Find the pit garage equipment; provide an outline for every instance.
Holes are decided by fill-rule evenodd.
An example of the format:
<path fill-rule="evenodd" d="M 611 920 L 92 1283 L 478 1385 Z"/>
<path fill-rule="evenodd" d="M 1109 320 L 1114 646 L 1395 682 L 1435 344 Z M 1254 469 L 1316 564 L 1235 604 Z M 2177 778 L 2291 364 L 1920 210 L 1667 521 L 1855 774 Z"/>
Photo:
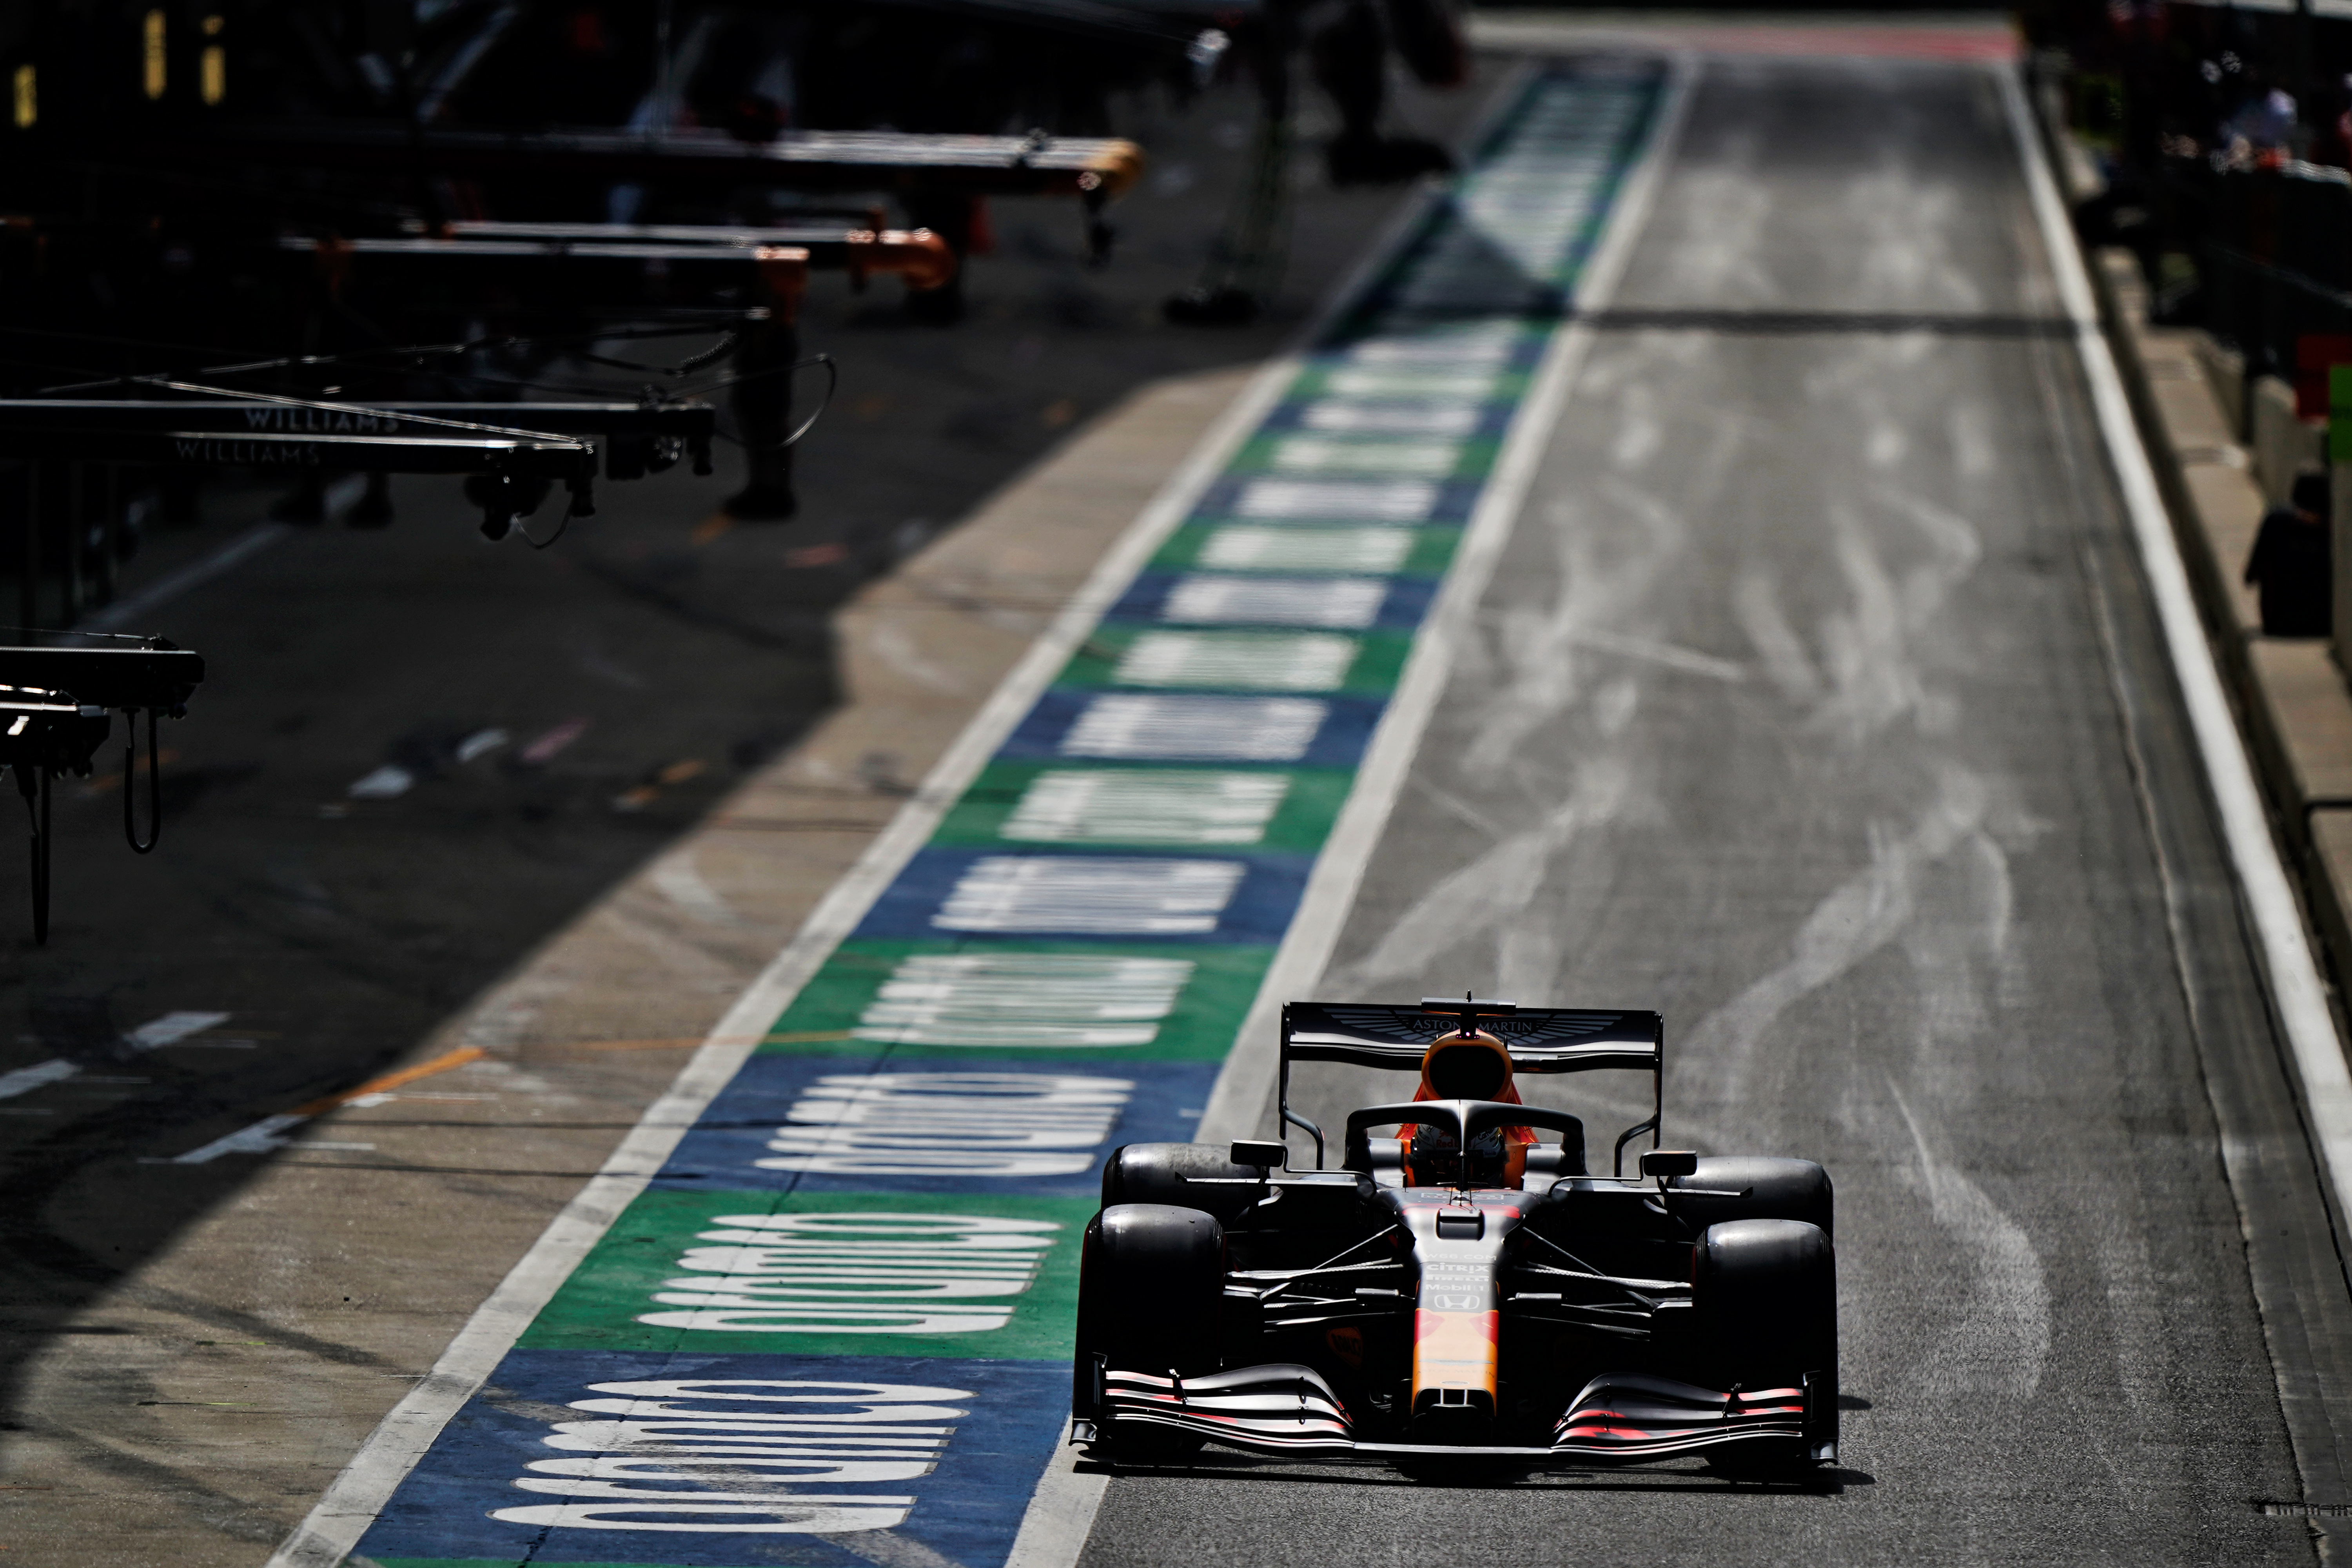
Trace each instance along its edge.
<path fill-rule="evenodd" d="M 665 470 L 684 458 L 698 476 L 710 473 L 716 409 L 697 398 L 665 403 L 390 401 L 335 402 L 279 399 L 160 379 L 145 383 L 155 389 L 195 395 L 181 398 L 101 399 L 89 398 L 0 399 L 0 426 L 29 430 L 132 430 L 247 435 L 430 437 L 437 432 L 467 430 L 502 437 L 547 436 L 593 438 L 607 479 L 625 481 Z M 368 470 L 371 486 L 355 511 L 355 521 L 371 527 L 391 521 L 390 503 L 380 468 Z M 323 516 L 326 469 L 308 476 L 314 516 Z M 105 514 L 110 523 L 120 520 L 110 505 Z M 101 555 L 110 568 L 112 552 Z"/>
<path fill-rule="evenodd" d="M 784 131 L 758 142 L 715 132 L 559 131 L 523 133 L 356 121 L 315 121 L 294 127 L 256 127 L 179 137 L 143 145 L 143 155 L 176 163 L 253 163 L 483 177 L 514 174 L 536 180 L 577 179 L 740 189 L 766 187 L 814 193 L 915 191 L 975 195 L 1069 195 L 1109 201 L 1125 193 L 1143 173 L 1143 153 L 1134 142 L 1116 138 L 908 133 L 876 131 Z"/>
<path fill-rule="evenodd" d="M 34 941 L 45 944 L 48 932 L 51 883 L 51 803 L 54 776 L 61 773 L 89 777 L 97 750 L 109 736 L 110 711 L 121 710 L 126 722 L 122 800 L 124 835 L 134 853 L 147 854 L 159 843 L 161 824 L 159 718 L 180 717 L 205 673 L 203 658 L 160 637 L 114 639 L 132 646 L 104 647 L 0 647 L 0 764 L 9 769 L 30 818 L 29 871 Z M 133 799 L 137 718 L 142 710 L 149 719 L 149 820 L 143 838 L 137 826 Z"/>
<path fill-rule="evenodd" d="M 917 219 L 941 231 L 957 257 L 966 249 L 974 202 L 991 195 L 1076 196 L 1085 210 L 1088 252 L 1097 262 L 1108 258 L 1114 237 L 1105 209 L 1140 178 L 1146 159 L 1137 143 L 1118 138 L 1055 137 L 1038 130 L 1019 136 L 793 129 L 757 142 L 715 132 L 669 131 L 656 134 L 594 130 L 509 132 L 337 121 L 292 127 L 257 126 L 140 143 L 136 155 L 148 163 L 268 165 L 480 180 L 520 177 L 533 182 L 640 183 L 669 193 L 782 190 L 813 194 L 887 192 L 908 205 Z M 944 308 L 961 309 L 946 287 L 937 296 Z"/>
<path fill-rule="evenodd" d="M 941 289 L 957 276 L 957 259 L 944 240 L 930 232 L 801 226 L 775 229 L 690 226 L 483 223 L 453 225 L 441 236 L 313 239 L 286 237 L 282 247 L 316 254 L 321 279 L 333 290 L 362 270 L 424 266 L 444 272 L 509 274 L 518 268 L 555 265 L 571 272 L 602 264 L 614 293 L 636 290 L 647 268 L 748 275 L 765 313 L 746 322 L 735 352 L 730 399 L 750 466 L 746 487 L 727 503 L 730 513 L 744 520 L 782 520 L 798 510 L 792 487 L 792 372 L 801 364 L 797 314 L 811 269 L 843 271 L 857 288 L 873 274 L 899 275 L 918 292 Z"/>
<path fill-rule="evenodd" d="M 483 533 L 493 541 L 507 537 L 518 517 L 531 515 L 558 482 L 570 493 L 566 517 L 592 515 L 596 448 L 580 438 L 447 421 L 413 413 L 403 421 L 435 431 L 429 436 L 242 429 L 217 411 L 181 416 L 197 404 L 81 401 L 62 411 L 54 399 L 20 403 L 0 400 L 0 458 L 25 460 L 27 522 L 24 531 L 19 626 L 39 626 L 43 500 L 56 488 L 43 483 L 43 469 L 56 464 L 67 468 L 66 517 L 80 520 L 88 469 L 134 465 L 159 468 L 259 468 L 310 476 L 331 472 L 453 474 L 469 476 L 468 496 L 483 507 Z M 83 608 L 83 555 L 68 529 L 64 619 L 69 623 Z M 247 402 L 358 417 L 373 413 L 365 407 L 253 395 L 227 404 L 241 413 Z M 115 553 L 108 548 L 100 556 L 110 569 Z"/>

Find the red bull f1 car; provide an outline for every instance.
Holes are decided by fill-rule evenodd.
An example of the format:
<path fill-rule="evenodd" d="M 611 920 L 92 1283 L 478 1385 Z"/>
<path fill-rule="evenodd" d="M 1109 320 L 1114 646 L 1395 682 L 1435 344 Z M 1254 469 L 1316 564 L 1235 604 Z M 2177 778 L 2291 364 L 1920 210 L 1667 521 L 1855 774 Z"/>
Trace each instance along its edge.
<path fill-rule="evenodd" d="M 1292 1172 L 1286 1142 L 1126 1145 L 1105 1170 L 1102 1207 L 1084 1236 L 1071 1439 L 1112 1463 L 1168 1463 L 1210 1442 L 1250 1452 L 1316 1459 L 1593 1466 L 1699 1456 L 1731 1475 L 1798 1477 L 1837 1456 L 1838 1376 L 1832 1182 L 1818 1163 L 1785 1158 L 1708 1157 L 1661 1149 L 1663 1021 L 1656 1012 L 1536 1009 L 1475 998 L 1409 1006 L 1290 1003 L 1282 1014 L 1280 1122 L 1313 1138 L 1315 1169 Z M 1653 1075 L 1653 1114 L 1616 1138 L 1609 1175 L 1590 1173 L 1580 1118 L 1520 1103 L 1517 1074 L 1643 1069 Z M 1288 1105 L 1291 1065 L 1303 1060 L 1421 1072 L 1416 1098 L 1349 1114 L 1338 1170 L 1326 1170 L 1324 1131 Z M 1627 1145 L 1646 1133 L 1636 1176 L 1622 1173 Z"/>

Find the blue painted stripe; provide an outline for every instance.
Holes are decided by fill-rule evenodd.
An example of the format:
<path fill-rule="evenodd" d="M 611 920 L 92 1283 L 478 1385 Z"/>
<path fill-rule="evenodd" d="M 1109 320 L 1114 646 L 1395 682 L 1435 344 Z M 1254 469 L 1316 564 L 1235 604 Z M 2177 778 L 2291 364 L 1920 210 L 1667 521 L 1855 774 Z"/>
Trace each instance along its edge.
<path fill-rule="evenodd" d="M 971 940 L 1199 943 L 1274 945 L 1286 929 L 1312 861 L 1300 855 L 1101 852 L 1043 846 L 1000 848 L 928 847 L 918 853 L 855 931 L 856 938 L 958 937 Z M 1112 890 L 1137 889 L 1134 899 L 1101 897 L 1082 879 L 1105 870 L 1135 871 Z"/>
<path fill-rule="evenodd" d="M 1092 1060 L 975 1051 L 967 1055 L 854 1058 L 778 1055 L 755 1057 L 710 1106 L 666 1165 L 656 1184 L 681 1191 L 1015 1193 L 1060 1197 L 1093 1197 L 1110 1150 L 1128 1142 L 1190 1141 L 1220 1067 L 1214 1062 L 1126 1062 L 1108 1049 Z"/>
<path fill-rule="evenodd" d="M 1484 487 L 1479 479 L 1443 479 L 1426 487 L 1429 499 L 1424 505 L 1420 499 L 1423 488 L 1366 479 L 1285 475 L 1226 475 L 1209 486 L 1192 516 L 1194 521 L 1293 521 L 1308 524 L 1397 522 L 1460 525 L 1466 521 Z M 1404 498 L 1394 510 L 1370 509 L 1350 499 L 1350 487 L 1368 487 Z"/>
<path fill-rule="evenodd" d="M 746 1568 L 772 1564 L 866 1568 L 877 1559 L 826 1540 L 886 1530 L 949 1563 L 1000 1563 L 1010 1549 L 1024 1501 L 1063 1430 L 1069 1391 L 1068 1369 L 1054 1363 L 907 1358 L 523 1351 L 509 1352 L 481 1394 L 453 1421 L 365 1538 L 362 1556 L 557 1565 L 569 1563 L 676 1564 L 682 1568 Z"/>
<path fill-rule="evenodd" d="M 1053 689 L 1045 694 L 997 754 L 1006 760 L 1099 759 L 1248 765 L 1252 763 L 1351 769 L 1358 762 L 1385 704 L 1381 700 L 1326 694 L 1309 697 L 1269 698 L 1210 695 L 1210 701 L 1234 703 L 1307 702 L 1319 707 L 1302 749 L 1294 753 L 1240 755 L 1203 748 L 1153 751 L 1139 738 L 1138 750 L 1118 752 L 1071 750 L 1073 726 L 1108 698 L 1135 698 L 1135 693 Z M 1173 706 L 1201 694 L 1150 693 Z M 1219 715 L 1244 713 L 1244 709 L 1204 709 L 1211 721 L 1226 722 Z"/>
<path fill-rule="evenodd" d="M 1355 574 L 1318 580 L 1301 574 L 1270 574 L 1275 578 L 1301 584 L 1307 594 L 1328 601 L 1330 583 L 1378 584 L 1370 616 L 1320 623 L 1268 616 L 1253 618 L 1205 618 L 1185 615 L 1182 603 L 1171 606 L 1171 594 L 1186 584 L 1197 589 L 1202 584 L 1230 582 L 1246 589 L 1265 580 L 1243 574 L 1205 571 L 1172 573 L 1153 571 L 1141 574 L 1105 616 L 1106 621 L 1190 626 L 1222 626 L 1345 630 L 1375 628 L 1406 630 L 1416 627 L 1426 613 L 1438 584 L 1432 580 L 1394 576 L 1369 578 Z"/>

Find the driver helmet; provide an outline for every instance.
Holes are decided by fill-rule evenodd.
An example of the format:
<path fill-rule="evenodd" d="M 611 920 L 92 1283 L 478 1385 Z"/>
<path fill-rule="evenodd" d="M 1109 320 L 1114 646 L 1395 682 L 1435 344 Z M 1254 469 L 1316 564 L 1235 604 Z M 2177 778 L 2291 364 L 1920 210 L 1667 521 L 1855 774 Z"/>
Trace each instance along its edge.
<path fill-rule="evenodd" d="M 1415 1102 L 1440 1100 L 1474 1100 L 1515 1104 L 1522 1103 L 1513 1082 L 1513 1065 L 1507 1049 L 1497 1037 L 1472 1029 L 1443 1036 L 1430 1046 L 1423 1059 Z M 1526 1149 L 1538 1142 L 1531 1128 L 1510 1125 L 1485 1130 L 1473 1142 L 1465 1177 L 1517 1184 Z M 1400 1131 L 1405 1148 L 1408 1185 L 1428 1184 L 1442 1179 L 1439 1161 L 1450 1165 L 1461 1155 L 1454 1135 L 1441 1128 L 1408 1125 Z"/>
<path fill-rule="evenodd" d="M 1468 1031 L 1442 1036 L 1426 1050 L 1421 1065 L 1421 1085 L 1415 1100 L 1473 1100 L 1520 1103 L 1519 1097 L 1513 1084 L 1513 1065 L 1507 1049 L 1497 1037 L 1484 1031 Z"/>

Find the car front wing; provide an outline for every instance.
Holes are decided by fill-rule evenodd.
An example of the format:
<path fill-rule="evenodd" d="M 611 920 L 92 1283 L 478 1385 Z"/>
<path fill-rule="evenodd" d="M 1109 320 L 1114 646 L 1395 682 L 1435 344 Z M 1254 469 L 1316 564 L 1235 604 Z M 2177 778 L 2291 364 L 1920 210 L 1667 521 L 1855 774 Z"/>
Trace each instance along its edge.
<path fill-rule="evenodd" d="M 1806 1441 L 1823 1427 L 1810 1406 L 1820 1397 L 1810 1380 L 1799 1386 L 1722 1392 L 1642 1374 L 1602 1375 L 1589 1383 L 1557 1420 L 1549 1447 L 1484 1447 L 1361 1442 L 1344 1404 L 1319 1373 L 1300 1363 L 1275 1363 L 1191 1378 L 1105 1368 L 1097 1407 L 1108 1423 L 1173 1429 L 1249 1452 L 1323 1459 L 1387 1459 L 1415 1457 L 1492 1458 L 1583 1465 L 1643 1463 L 1731 1445 L 1769 1444 L 1783 1449 L 1801 1446 L 1807 1459 L 1833 1460 L 1835 1444 Z M 1100 1422 L 1074 1422 L 1072 1442 L 1091 1445 L 1100 1437 Z"/>

